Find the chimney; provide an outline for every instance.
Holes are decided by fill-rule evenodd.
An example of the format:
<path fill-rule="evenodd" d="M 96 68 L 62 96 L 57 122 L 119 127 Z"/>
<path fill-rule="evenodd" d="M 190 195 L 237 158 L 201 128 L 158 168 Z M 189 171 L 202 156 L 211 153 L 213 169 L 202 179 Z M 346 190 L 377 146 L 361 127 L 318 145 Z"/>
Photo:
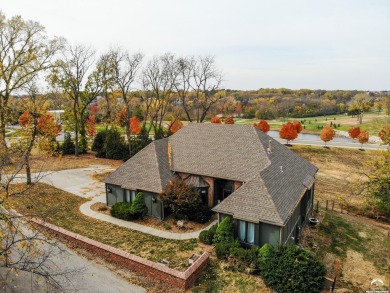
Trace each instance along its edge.
<path fill-rule="evenodd" d="M 267 149 L 268 154 L 271 154 L 272 152 L 272 142 L 273 141 L 269 140 L 269 147 Z"/>
<path fill-rule="evenodd" d="M 168 140 L 168 151 L 167 149 L 168 155 L 168 161 L 170 170 L 172 170 L 172 149 L 171 144 Z"/>

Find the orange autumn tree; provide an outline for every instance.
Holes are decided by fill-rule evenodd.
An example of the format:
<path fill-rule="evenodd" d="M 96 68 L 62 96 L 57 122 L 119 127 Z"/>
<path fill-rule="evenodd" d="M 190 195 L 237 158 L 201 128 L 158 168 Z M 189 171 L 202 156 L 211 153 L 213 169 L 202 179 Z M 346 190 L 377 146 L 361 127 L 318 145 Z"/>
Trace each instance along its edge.
<path fill-rule="evenodd" d="M 225 120 L 225 124 L 234 124 L 234 119 L 230 117 L 226 117 Z"/>
<path fill-rule="evenodd" d="M 21 127 L 25 127 L 25 128 L 30 126 L 33 122 L 33 118 L 30 114 L 29 111 L 25 111 L 19 118 L 18 122 Z"/>
<path fill-rule="evenodd" d="M 38 144 L 40 149 L 47 153 L 51 154 L 55 154 L 57 145 L 56 144 L 56 137 L 61 133 L 61 127 L 56 123 L 55 119 L 52 115 L 48 114 L 43 114 L 38 118 L 37 125 L 37 132 L 39 140 Z"/>
<path fill-rule="evenodd" d="M 267 133 L 270 129 L 270 127 L 267 121 L 266 120 L 262 120 L 257 124 L 254 125 L 261 131 L 265 133 Z"/>
<path fill-rule="evenodd" d="M 135 116 L 134 116 L 129 119 L 130 123 L 130 129 L 132 134 L 138 135 L 141 131 L 142 129 L 140 120 Z"/>
<path fill-rule="evenodd" d="M 126 125 L 127 116 L 126 109 L 122 108 L 124 109 L 121 110 L 117 113 L 115 121 L 116 125 L 123 127 L 127 126 Z"/>
<path fill-rule="evenodd" d="M 384 126 L 380 131 L 378 134 L 379 138 L 380 137 L 384 144 L 390 144 L 390 126 Z"/>
<path fill-rule="evenodd" d="M 294 123 L 293 124 L 295 128 L 296 129 L 298 134 L 302 131 L 302 126 L 300 122 L 296 120 L 292 122 Z"/>
<path fill-rule="evenodd" d="M 333 140 L 333 139 L 335 135 L 335 131 L 329 126 L 325 126 L 322 130 L 320 135 L 321 141 L 322 139 L 325 143 L 325 146 L 327 142 Z"/>
<path fill-rule="evenodd" d="M 288 122 L 284 124 L 283 124 L 279 134 L 280 138 L 288 140 L 287 141 L 287 145 L 291 139 L 292 140 L 293 140 L 297 138 L 298 134 L 297 130 L 293 123 L 292 122 Z"/>
<path fill-rule="evenodd" d="M 360 127 L 353 127 L 348 130 L 349 136 L 353 139 L 359 138 L 358 137 L 360 133 L 361 132 Z"/>
<path fill-rule="evenodd" d="M 97 124 L 95 115 L 93 114 L 91 114 L 87 120 L 86 118 L 85 124 L 86 122 L 87 129 L 87 133 L 90 138 L 94 138 L 96 135 L 96 124 Z"/>
<path fill-rule="evenodd" d="M 220 118 L 216 116 L 211 119 L 211 123 L 217 124 L 221 124 L 222 122 Z"/>
<path fill-rule="evenodd" d="M 184 126 L 182 121 L 178 120 L 174 120 L 171 124 L 169 128 L 169 129 L 172 133 L 176 133 L 179 130 Z"/>
<path fill-rule="evenodd" d="M 358 138 L 360 144 L 361 142 L 361 148 L 363 148 L 363 144 L 368 142 L 369 138 L 369 134 L 367 130 L 362 130 L 359 135 Z"/>

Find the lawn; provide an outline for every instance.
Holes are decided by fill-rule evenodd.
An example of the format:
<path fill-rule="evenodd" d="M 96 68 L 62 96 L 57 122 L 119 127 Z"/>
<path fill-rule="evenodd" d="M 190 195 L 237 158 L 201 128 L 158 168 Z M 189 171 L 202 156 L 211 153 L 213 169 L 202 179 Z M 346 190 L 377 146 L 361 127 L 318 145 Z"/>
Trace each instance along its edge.
<path fill-rule="evenodd" d="M 170 263 L 170 267 L 181 270 L 185 270 L 188 258 L 194 253 L 202 253 L 202 248 L 197 244 L 197 239 L 187 240 L 171 240 L 157 237 L 114 225 L 109 223 L 91 218 L 84 215 L 79 211 L 79 206 L 89 200 L 71 194 L 42 183 L 37 183 L 23 195 L 13 196 L 9 199 L 9 205 L 25 215 L 31 214 L 46 215 L 48 222 L 66 229 L 106 244 L 150 260 L 156 261 L 162 258 L 167 259 Z"/>
<path fill-rule="evenodd" d="M 328 125 L 332 122 L 332 125 L 336 124 L 337 130 L 348 131 L 351 127 L 356 126 L 360 126 L 361 129 L 368 130 L 371 135 L 377 136 L 382 127 L 390 124 L 390 116 L 382 114 L 374 113 L 366 113 L 363 117 L 363 124 L 359 125 L 356 117 L 354 117 L 343 115 L 335 115 L 323 116 L 300 118 L 289 118 L 288 121 L 292 121 L 296 120 L 304 122 L 303 125 L 304 127 L 303 132 L 308 133 L 321 133 L 321 126 Z M 267 120 L 272 130 L 280 130 L 282 125 L 282 124 L 286 123 L 287 119 L 275 119 L 271 120 Z M 235 124 L 249 124 L 258 123 L 260 119 L 249 119 L 235 118 Z"/>
<path fill-rule="evenodd" d="M 321 223 L 318 228 L 306 228 L 301 242 L 303 246 L 313 252 L 315 256 L 324 262 L 328 271 L 328 276 L 334 276 L 335 264 L 337 260 L 341 260 L 341 272 L 339 276 L 337 288 L 347 289 L 347 292 L 362 292 L 368 288 L 373 278 L 380 278 L 385 281 L 387 286 L 390 279 L 390 237 L 387 235 L 390 225 L 382 223 L 378 223 L 366 218 L 343 215 L 322 211 L 320 215 Z"/>

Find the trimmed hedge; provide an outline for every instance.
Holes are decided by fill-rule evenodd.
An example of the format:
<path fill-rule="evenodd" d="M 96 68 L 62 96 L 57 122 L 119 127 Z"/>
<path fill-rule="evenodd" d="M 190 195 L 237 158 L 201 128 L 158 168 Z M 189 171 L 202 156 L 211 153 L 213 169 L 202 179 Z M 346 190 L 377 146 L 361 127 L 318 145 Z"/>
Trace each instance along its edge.
<path fill-rule="evenodd" d="M 225 217 L 220 223 L 217 228 L 215 234 L 213 238 L 213 242 L 214 244 L 221 243 L 228 243 L 233 242 L 234 239 L 233 234 L 233 222 L 231 218 L 229 217 Z"/>

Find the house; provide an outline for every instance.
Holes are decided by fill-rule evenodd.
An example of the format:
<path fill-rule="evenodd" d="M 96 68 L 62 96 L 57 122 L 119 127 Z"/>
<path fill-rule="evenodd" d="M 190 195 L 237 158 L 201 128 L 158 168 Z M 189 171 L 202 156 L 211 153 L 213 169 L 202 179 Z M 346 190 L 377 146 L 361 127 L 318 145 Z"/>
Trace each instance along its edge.
<path fill-rule="evenodd" d="M 111 205 L 120 201 L 132 201 L 139 190 L 144 193 L 149 216 L 164 219 L 170 212 L 157 197 L 165 188 L 170 179 L 178 177 L 200 189 L 203 203 L 213 208 L 220 222 L 224 217 L 231 217 L 235 224 L 235 235 L 243 245 L 284 244 L 292 242 L 298 242 L 302 229 L 306 223 L 313 207 L 315 175 L 318 169 L 310 163 L 256 128 L 248 125 L 199 124 L 191 123 L 170 137 L 153 142 L 104 179 L 106 186 L 107 205 Z"/>

